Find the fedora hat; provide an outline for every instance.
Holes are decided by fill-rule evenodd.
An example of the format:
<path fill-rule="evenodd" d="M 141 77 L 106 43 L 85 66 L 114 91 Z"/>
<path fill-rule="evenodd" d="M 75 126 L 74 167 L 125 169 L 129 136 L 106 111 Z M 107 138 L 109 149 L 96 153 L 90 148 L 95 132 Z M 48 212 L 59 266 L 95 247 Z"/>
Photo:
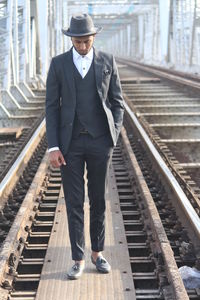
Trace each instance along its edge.
<path fill-rule="evenodd" d="M 102 27 L 96 27 L 94 26 L 92 18 L 87 14 L 79 14 L 81 15 L 76 15 L 72 16 L 70 23 L 70 27 L 67 29 L 62 29 L 62 33 L 68 36 L 72 37 L 76 37 L 92 35 L 98 33 L 102 30 Z"/>

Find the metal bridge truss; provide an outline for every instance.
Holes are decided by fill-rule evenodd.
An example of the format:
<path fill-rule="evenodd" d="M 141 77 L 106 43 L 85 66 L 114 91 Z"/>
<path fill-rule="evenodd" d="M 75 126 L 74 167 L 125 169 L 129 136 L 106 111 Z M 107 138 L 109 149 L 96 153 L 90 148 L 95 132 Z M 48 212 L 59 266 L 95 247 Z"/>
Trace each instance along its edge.
<path fill-rule="evenodd" d="M 127 14 L 125 22 L 121 21 L 120 29 L 117 25 L 122 17 L 115 18 L 112 22 L 112 29 L 115 25 L 118 29 L 110 31 L 110 37 L 106 36 L 104 43 L 107 49 L 108 50 L 118 56 L 123 56 L 135 60 L 150 64 L 160 65 L 188 72 L 200 73 L 200 0 L 174 0 L 164 1 L 160 0 L 156 1 L 152 1 L 152 4 L 144 5 L 139 8 L 135 6 L 131 14 Z"/>
<path fill-rule="evenodd" d="M 67 0 L 0 0 L 0 116 L 15 117 L 17 109 L 23 111 L 28 103 L 34 100 L 34 95 L 29 87 L 43 87 L 46 74 L 51 57 L 63 52 L 71 46 L 70 39 L 61 33 L 61 28 L 68 26 L 71 15 L 77 12 L 86 12 L 91 14 L 96 25 L 103 26 L 103 30 L 96 39 L 96 44 L 98 48 L 109 51 L 118 56 L 125 57 L 150 64 L 161 65 L 186 71 L 199 73 L 200 57 L 200 0 L 137 0 L 129 1 L 117 0 L 113 1 L 99 0 L 83 1 Z"/>
<path fill-rule="evenodd" d="M 62 51 L 63 44 L 61 38 L 60 29 L 62 26 L 62 17 L 63 1 L 57 0 L 39 1 L 43 3 L 43 9 L 46 14 L 40 18 L 43 23 L 39 22 L 37 0 L 0 0 L 0 88 L 0 117 L 7 117 L 11 118 L 24 117 L 26 109 L 28 103 L 37 102 L 33 93 L 30 87 L 44 87 L 43 77 L 41 76 L 43 68 L 45 74 L 52 56 L 56 55 Z M 41 56 L 41 49 L 44 49 L 45 58 Z M 20 114 L 16 117 L 16 111 Z M 45 32 L 42 37 L 41 32 Z M 45 35 L 45 41 L 43 38 Z M 57 33 L 59 29 L 59 34 Z"/>

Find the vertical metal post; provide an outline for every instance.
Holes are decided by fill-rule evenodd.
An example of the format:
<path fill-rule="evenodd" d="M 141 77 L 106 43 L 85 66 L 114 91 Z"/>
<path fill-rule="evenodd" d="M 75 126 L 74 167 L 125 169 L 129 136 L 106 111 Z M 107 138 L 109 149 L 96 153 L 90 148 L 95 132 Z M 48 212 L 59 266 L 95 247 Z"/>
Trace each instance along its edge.
<path fill-rule="evenodd" d="M 134 54 L 135 58 L 138 58 L 139 56 L 139 19 L 137 16 L 137 18 L 134 22 L 132 26 L 132 32 L 134 32 L 132 46 L 132 54 Z"/>
<path fill-rule="evenodd" d="M 35 20 L 36 19 L 32 18 L 31 23 L 31 29 L 32 27 L 31 34 L 31 53 L 30 70 L 30 77 L 32 78 L 36 76 L 36 46 L 35 48 L 36 44 L 36 31 Z"/>
<path fill-rule="evenodd" d="M 4 69 L 5 71 L 3 80 L 2 85 L 2 89 L 8 90 L 10 88 L 11 80 L 11 50 L 10 46 L 12 43 L 12 20 L 13 4 L 13 0 L 7 0 L 7 11 L 8 15 L 6 18 L 6 33 L 5 50 L 5 57 L 3 58 L 4 64 Z"/>
<path fill-rule="evenodd" d="M 116 55 L 119 55 L 119 47 L 118 43 L 119 37 L 119 33 L 116 33 L 115 36 L 115 51 Z"/>
<path fill-rule="evenodd" d="M 12 58 L 13 56 L 13 81 L 14 85 L 18 84 L 19 80 L 19 73 L 18 75 L 19 67 L 19 57 L 18 40 L 18 5 L 18 1 L 16 0 L 14 0 L 13 11 L 13 48 L 12 46 L 13 53 Z"/>
<path fill-rule="evenodd" d="M 31 59 L 31 47 L 30 42 L 31 44 L 30 24 L 30 2 L 25 0 L 22 1 L 23 5 L 19 6 L 20 20 L 20 25 L 19 23 L 20 29 L 20 37 L 19 35 L 20 43 L 20 81 L 23 82 L 30 82 L 31 74 L 31 69 L 30 65 Z"/>
<path fill-rule="evenodd" d="M 184 0 L 179 3 L 178 3 L 180 7 L 179 17 L 181 18 L 181 25 L 179 31 L 180 29 L 181 39 L 181 45 L 180 49 L 181 53 L 181 64 L 184 65 L 186 64 L 186 53 L 185 36 L 185 15 L 186 13 L 184 8 L 185 0 Z"/>
<path fill-rule="evenodd" d="M 138 39 L 139 51 L 138 50 L 139 57 L 137 58 L 142 59 L 144 58 L 144 42 L 145 36 L 144 19 L 144 15 L 139 15 L 138 20 L 138 33 L 139 41 Z"/>
<path fill-rule="evenodd" d="M 26 28 L 27 34 L 27 41 L 24 42 L 27 43 L 27 51 L 26 66 L 26 78 L 24 79 L 25 83 L 26 81 L 29 82 L 31 81 L 31 47 L 31 26 L 30 9 L 30 1 L 28 1 L 24 0 L 24 4 L 26 16 L 25 20 L 24 20 Z"/>
<path fill-rule="evenodd" d="M 123 37 L 123 33 L 122 29 L 119 29 L 117 41 L 118 53 L 121 57 L 122 55 L 122 51 Z"/>
<path fill-rule="evenodd" d="M 194 0 L 194 9 L 192 23 L 191 39 L 190 47 L 189 62 L 190 67 L 192 66 L 193 62 L 194 47 L 195 41 L 195 37 L 196 21 L 196 16 L 197 4 L 197 0 Z"/>
<path fill-rule="evenodd" d="M 41 74 L 41 66 L 42 64 L 41 59 L 41 55 L 40 38 L 40 32 L 41 28 L 39 26 L 38 9 L 38 1 L 36 0 L 31 0 L 31 19 L 35 20 L 34 21 L 35 39 L 35 45 L 31 45 L 36 48 L 35 49 L 34 52 L 35 56 L 34 61 L 35 59 L 35 74 Z M 44 3 L 43 4 L 44 6 Z M 44 16 L 45 18 L 45 15 Z"/>
<path fill-rule="evenodd" d="M 129 23 L 126 28 L 127 32 L 127 56 L 129 57 L 131 54 L 131 27 Z"/>
<path fill-rule="evenodd" d="M 39 39 L 40 37 L 40 43 L 41 69 L 41 73 L 44 78 L 45 78 L 46 74 L 49 64 L 49 46 L 48 39 L 49 41 L 48 30 L 48 1 L 43 2 L 39 1 L 38 4 L 38 25 L 40 30 L 40 34 Z"/>
<path fill-rule="evenodd" d="M 169 21 L 168 30 L 168 44 L 167 49 L 166 62 L 169 63 L 171 62 L 171 58 L 173 55 L 174 48 L 172 51 L 173 43 L 174 36 L 173 27 L 173 16 L 174 18 L 173 12 L 173 8 L 172 1 L 174 0 L 170 0 L 169 9 L 169 19 L 168 23 Z"/>
<path fill-rule="evenodd" d="M 65 0 L 63 4 L 63 19 L 62 28 L 67 28 L 69 22 L 68 21 L 68 5 L 66 0 Z M 68 49 L 68 41 L 67 37 L 66 37 L 61 33 L 62 34 L 63 46 L 63 51 Z"/>
<path fill-rule="evenodd" d="M 179 63 L 180 59 L 180 35 L 178 29 L 179 27 L 178 23 L 178 19 L 177 14 L 178 16 L 177 7 L 177 0 L 173 0 L 173 50 L 173 54 L 175 55 L 171 56 L 173 64 L 175 65 L 175 64 Z"/>

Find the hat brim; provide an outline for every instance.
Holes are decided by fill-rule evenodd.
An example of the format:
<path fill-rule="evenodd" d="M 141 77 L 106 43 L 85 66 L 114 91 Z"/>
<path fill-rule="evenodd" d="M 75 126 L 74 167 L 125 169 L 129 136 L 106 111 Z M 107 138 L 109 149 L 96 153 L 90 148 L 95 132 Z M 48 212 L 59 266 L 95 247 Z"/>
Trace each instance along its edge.
<path fill-rule="evenodd" d="M 76 37 L 87 36 L 96 34 L 102 31 L 102 27 L 94 27 L 94 30 L 89 32 L 83 33 L 76 33 L 70 32 L 70 31 L 69 27 L 68 29 L 62 29 L 62 33 L 67 36 L 74 37 Z"/>

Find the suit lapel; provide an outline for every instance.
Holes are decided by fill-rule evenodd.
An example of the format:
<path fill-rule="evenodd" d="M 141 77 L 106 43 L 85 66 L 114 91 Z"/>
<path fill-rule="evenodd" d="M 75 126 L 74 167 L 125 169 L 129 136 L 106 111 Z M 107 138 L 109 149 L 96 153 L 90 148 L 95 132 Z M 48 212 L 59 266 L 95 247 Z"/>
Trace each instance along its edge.
<path fill-rule="evenodd" d="M 76 93 L 74 77 L 74 69 L 73 60 L 72 47 L 66 54 L 63 61 L 64 71 L 71 93 L 72 97 L 72 100 L 76 101 Z"/>
<path fill-rule="evenodd" d="M 103 66 L 103 58 L 100 56 L 98 51 L 94 49 L 94 66 L 96 82 L 97 90 L 100 97 L 101 100 L 102 98 L 102 82 Z"/>

